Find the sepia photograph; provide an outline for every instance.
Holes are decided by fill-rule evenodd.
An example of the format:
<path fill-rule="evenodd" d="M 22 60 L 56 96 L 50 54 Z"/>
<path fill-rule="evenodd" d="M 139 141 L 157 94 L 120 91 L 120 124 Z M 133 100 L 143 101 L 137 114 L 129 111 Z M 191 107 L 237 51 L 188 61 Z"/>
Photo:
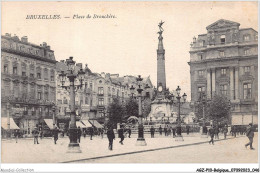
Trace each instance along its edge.
<path fill-rule="evenodd" d="M 1 1 L 1 164 L 8 164 L 0 172 L 37 172 L 33 169 L 9 168 L 13 164 L 46 164 L 61 164 L 60 167 L 81 165 L 110 164 L 147 164 L 159 167 L 163 164 L 178 166 L 184 171 L 189 169 L 178 164 L 198 164 L 196 168 L 188 170 L 194 172 L 258 172 L 258 46 L 258 1 L 167 1 L 163 2 L 149 1 L 112 1 L 81 1 L 77 2 L 67 1 Z M 223 164 L 219 166 L 198 166 L 201 164 Z M 77 170 L 89 171 L 78 166 Z M 132 171 L 130 167 L 121 171 Z M 252 164 L 248 166 L 242 164 Z"/>

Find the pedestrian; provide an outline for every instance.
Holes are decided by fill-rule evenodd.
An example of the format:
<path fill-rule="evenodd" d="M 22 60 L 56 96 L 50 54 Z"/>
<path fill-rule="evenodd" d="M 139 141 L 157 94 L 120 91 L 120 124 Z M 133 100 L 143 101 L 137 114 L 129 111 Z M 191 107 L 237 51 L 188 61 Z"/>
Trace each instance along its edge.
<path fill-rule="evenodd" d="M 187 135 L 189 135 L 190 130 L 190 126 L 188 124 L 186 127 L 187 132 L 186 130 Z"/>
<path fill-rule="evenodd" d="M 54 143 L 55 145 L 58 139 L 58 135 L 59 131 L 57 128 L 57 127 L 54 128 L 52 134 L 53 132 L 54 141 Z"/>
<path fill-rule="evenodd" d="M 167 130 L 167 135 L 168 137 L 171 133 L 171 129 L 168 125 Z"/>
<path fill-rule="evenodd" d="M 80 126 L 78 126 L 77 133 L 77 137 L 79 144 L 80 142 L 80 141 L 82 133 Z"/>
<path fill-rule="evenodd" d="M 165 136 L 167 136 L 167 127 L 165 125 L 164 130 Z"/>
<path fill-rule="evenodd" d="M 130 138 L 131 136 L 131 127 L 129 127 L 128 132 L 129 133 L 128 137 Z"/>
<path fill-rule="evenodd" d="M 43 130 L 41 129 L 39 133 L 40 133 L 40 138 L 42 141 L 43 135 Z"/>
<path fill-rule="evenodd" d="M 103 140 L 104 129 L 102 127 L 100 130 L 101 137 Z"/>
<path fill-rule="evenodd" d="M 90 127 L 89 131 L 90 129 L 90 139 L 91 141 L 94 133 L 93 125 L 92 127 Z"/>
<path fill-rule="evenodd" d="M 214 129 L 215 137 L 215 139 L 219 139 L 219 127 L 217 125 Z"/>
<path fill-rule="evenodd" d="M 39 132 L 37 129 L 37 127 L 35 127 L 33 131 L 32 132 L 32 133 L 34 137 L 34 144 L 37 144 L 35 143 L 39 144 L 38 140 Z"/>
<path fill-rule="evenodd" d="M 19 133 L 19 132 L 20 131 L 16 130 L 14 132 L 14 136 L 17 144 L 18 141 Z"/>
<path fill-rule="evenodd" d="M 211 142 L 214 146 L 214 134 L 215 132 L 212 124 L 210 128 L 208 131 L 209 135 L 210 135 L 211 139 L 209 142 L 209 145 Z"/>
<path fill-rule="evenodd" d="M 228 130 L 227 125 L 226 124 L 223 128 L 224 138 L 225 140 L 228 132 Z"/>
<path fill-rule="evenodd" d="M 247 127 L 246 136 L 248 137 L 249 141 L 250 142 L 246 144 L 245 147 L 247 148 L 248 145 L 250 145 L 250 149 L 253 150 L 254 150 L 253 145 L 252 147 L 254 135 L 254 130 L 252 126 L 252 123 L 250 123 L 248 129 Z"/>
<path fill-rule="evenodd" d="M 109 150 L 113 150 L 113 140 L 115 139 L 115 135 L 112 127 L 113 126 L 109 127 L 107 131 L 107 135 L 109 142 L 109 147 L 108 145 Z"/>
<path fill-rule="evenodd" d="M 86 131 L 87 130 L 83 129 L 83 136 L 85 139 L 86 135 Z"/>
<path fill-rule="evenodd" d="M 159 131 L 160 135 L 162 135 L 162 128 L 160 124 Z"/>
<path fill-rule="evenodd" d="M 177 137 L 176 136 L 176 128 L 173 126 L 172 128 L 173 138 Z"/>
<path fill-rule="evenodd" d="M 152 125 L 150 129 L 151 137 L 151 138 L 155 138 L 154 137 L 155 130 L 153 126 Z"/>
<path fill-rule="evenodd" d="M 122 126 L 123 125 L 120 125 L 120 129 L 118 131 L 118 135 L 121 140 L 118 142 L 122 144 L 120 145 L 123 145 L 124 135 L 124 130 Z"/>

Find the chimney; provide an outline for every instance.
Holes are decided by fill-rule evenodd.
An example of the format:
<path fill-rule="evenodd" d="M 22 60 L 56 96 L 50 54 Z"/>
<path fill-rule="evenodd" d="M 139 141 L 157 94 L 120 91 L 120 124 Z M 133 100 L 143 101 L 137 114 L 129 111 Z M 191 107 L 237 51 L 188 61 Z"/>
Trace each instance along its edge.
<path fill-rule="evenodd" d="M 110 73 L 106 73 L 105 79 L 106 78 L 110 78 Z"/>
<path fill-rule="evenodd" d="M 16 41 L 19 41 L 20 40 L 18 36 L 14 35 L 12 38 Z"/>
<path fill-rule="evenodd" d="M 78 63 L 75 65 L 81 69 L 82 67 L 82 63 Z"/>
<path fill-rule="evenodd" d="M 43 47 L 46 47 L 47 45 L 46 41 L 45 43 L 44 41 L 42 44 Z"/>
<path fill-rule="evenodd" d="M 104 79 L 105 77 L 105 73 L 103 72 L 102 71 L 101 75 Z"/>
<path fill-rule="evenodd" d="M 23 36 L 21 39 L 22 42 L 28 43 L 28 39 L 27 36 Z"/>
<path fill-rule="evenodd" d="M 50 50 L 50 46 L 45 47 L 49 50 Z"/>

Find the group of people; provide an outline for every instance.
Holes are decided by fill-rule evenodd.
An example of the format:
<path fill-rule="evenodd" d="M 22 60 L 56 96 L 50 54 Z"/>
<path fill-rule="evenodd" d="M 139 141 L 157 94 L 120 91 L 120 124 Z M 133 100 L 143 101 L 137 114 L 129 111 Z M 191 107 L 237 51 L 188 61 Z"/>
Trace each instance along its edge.
<path fill-rule="evenodd" d="M 253 145 L 252 147 L 254 135 L 254 129 L 252 123 L 250 123 L 247 128 L 243 128 L 243 131 L 246 131 L 240 134 L 246 133 L 244 134 L 248 137 L 249 141 L 246 145 L 245 143 L 245 147 L 250 146 L 250 149 L 253 150 L 254 150 Z M 219 135 L 220 129 L 216 126 L 211 125 L 211 126 L 208 131 L 208 133 L 211 139 L 210 138 L 209 144 L 213 144 L 214 146 L 214 137 L 215 135 L 215 139 L 219 139 Z M 225 140 L 228 132 L 228 128 L 226 124 L 221 130 L 222 131 L 224 135 L 224 138 Z M 231 132 L 232 136 L 236 137 L 236 133 L 237 133 L 234 127 L 236 126 L 233 126 L 233 128 L 231 128 L 230 134 Z"/>

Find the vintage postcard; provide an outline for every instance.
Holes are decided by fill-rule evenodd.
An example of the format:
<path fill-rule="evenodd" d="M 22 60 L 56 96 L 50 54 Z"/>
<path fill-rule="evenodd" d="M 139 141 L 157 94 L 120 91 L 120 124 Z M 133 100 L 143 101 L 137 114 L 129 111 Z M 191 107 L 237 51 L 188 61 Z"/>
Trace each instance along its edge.
<path fill-rule="evenodd" d="M 81 1 L 77 2 L 55 1 L 24 2 L 14 1 L 3 1 L 1 8 L 1 142 L 1 161 L 4 165 L 8 163 L 19 164 L 60 163 L 64 165 L 98 163 L 159 164 L 166 163 L 170 165 L 187 164 L 238 164 L 234 165 L 203 166 L 180 168 L 171 171 L 214 172 L 258 172 L 258 93 L 258 1 L 205 1 L 125 2 L 121 1 L 109 2 L 99 2 Z M 36 172 L 29 169 L 19 169 L 4 167 L 1 172 Z M 252 164 L 247 166 L 242 164 Z"/>

